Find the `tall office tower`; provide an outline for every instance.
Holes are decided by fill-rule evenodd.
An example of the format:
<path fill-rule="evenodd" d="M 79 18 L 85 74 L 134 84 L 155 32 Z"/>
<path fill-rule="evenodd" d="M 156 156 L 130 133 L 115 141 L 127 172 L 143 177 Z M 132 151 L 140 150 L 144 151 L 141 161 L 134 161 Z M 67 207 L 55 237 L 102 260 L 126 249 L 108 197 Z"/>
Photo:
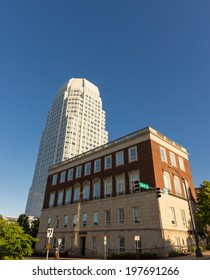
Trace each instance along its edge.
<path fill-rule="evenodd" d="M 108 133 L 105 128 L 105 112 L 102 108 L 102 102 L 98 88 L 93 84 L 85 79 L 79 78 L 73 78 L 63 86 L 59 90 L 48 114 L 45 128 L 42 134 L 40 145 L 31 188 L 30 187 L 25 213 L 28 216 L 40 217 L 42 207 L 43 203 L 49 167 L 55 164 L 102 145 L 108 142 Z"/>

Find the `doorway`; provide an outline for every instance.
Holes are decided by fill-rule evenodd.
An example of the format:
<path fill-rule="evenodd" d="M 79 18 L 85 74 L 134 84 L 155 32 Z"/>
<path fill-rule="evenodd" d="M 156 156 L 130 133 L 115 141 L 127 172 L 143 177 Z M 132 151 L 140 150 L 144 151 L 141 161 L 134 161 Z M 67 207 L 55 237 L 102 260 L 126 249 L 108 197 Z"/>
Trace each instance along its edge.
<path fill-rule="evenodd" d="M 80 252 L 82 256 L 85 256 L 85 251 L 86 237 L 80 237 Z"/>

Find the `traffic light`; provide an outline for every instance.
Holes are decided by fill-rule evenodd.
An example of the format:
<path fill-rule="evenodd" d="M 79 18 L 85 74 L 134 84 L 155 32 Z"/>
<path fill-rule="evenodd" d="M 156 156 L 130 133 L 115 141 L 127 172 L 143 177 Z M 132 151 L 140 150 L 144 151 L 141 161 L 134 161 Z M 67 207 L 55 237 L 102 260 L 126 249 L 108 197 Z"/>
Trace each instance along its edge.
<path fill-rule="evenodd" d="M 190 236 L 193 232 L 192 230 L 188 229 L 187 232 Z"/>
<path fill-rule="evenodd" d="M 161 189 L 160 188 L 156 188 L 157 199 L 158 198 L 162 197 L 161 196 Z"/>

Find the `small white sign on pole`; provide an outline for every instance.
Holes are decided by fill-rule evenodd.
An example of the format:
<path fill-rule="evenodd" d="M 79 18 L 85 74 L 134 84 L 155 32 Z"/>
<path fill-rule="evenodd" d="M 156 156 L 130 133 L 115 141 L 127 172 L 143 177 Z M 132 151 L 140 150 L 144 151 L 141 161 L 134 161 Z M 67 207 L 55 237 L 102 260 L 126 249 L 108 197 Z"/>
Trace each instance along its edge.
<path fill-rule="evenodd" d="M 48 228 L 47 231 L 47 237 L 49 238 L 53 237 L 53 228 Z"/>

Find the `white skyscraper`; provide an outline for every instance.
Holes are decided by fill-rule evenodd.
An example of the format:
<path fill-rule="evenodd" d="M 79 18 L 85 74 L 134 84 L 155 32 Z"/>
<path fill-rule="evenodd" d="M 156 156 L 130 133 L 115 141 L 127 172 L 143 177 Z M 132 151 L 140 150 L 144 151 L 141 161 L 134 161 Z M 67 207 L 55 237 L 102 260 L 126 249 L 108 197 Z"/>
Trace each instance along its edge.
<path fill-rule="evenodd" d="M 108 142 L 108 133 L 105 128 L 105 112 L 102 108 L 102 103 L 99 91 L 97 87 L 85 79 L 79 78 L 73 78 L 63 86 L 59 90 L 48 114 L 45 128 L 42 134 L 41 140 L 32 183 L 29 193 L 25 213 L 28 216 L 32 216 L 39 217 L 42 209 L 47 179 L 48 169 L 50 166 L 102 145 Z"/>

